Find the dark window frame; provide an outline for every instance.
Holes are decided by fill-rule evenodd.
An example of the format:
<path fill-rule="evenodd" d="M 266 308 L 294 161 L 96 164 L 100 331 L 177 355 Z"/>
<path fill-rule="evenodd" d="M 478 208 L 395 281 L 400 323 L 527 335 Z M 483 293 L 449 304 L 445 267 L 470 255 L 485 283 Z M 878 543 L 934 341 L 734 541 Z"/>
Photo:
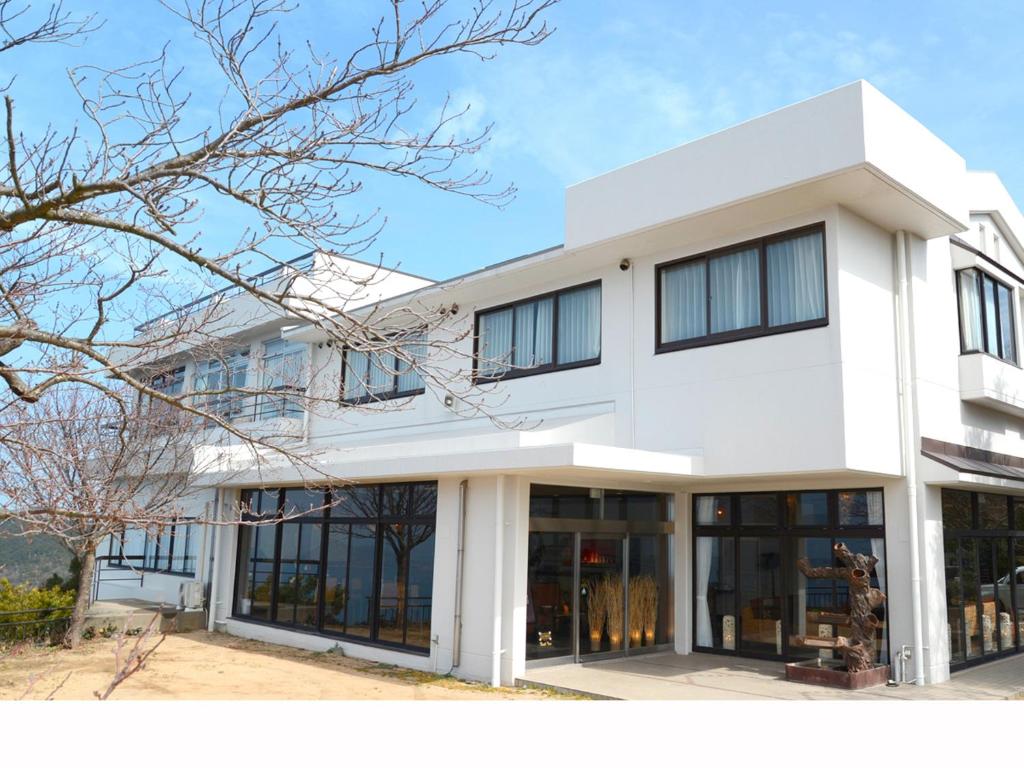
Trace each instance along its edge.
<path fill-rule="evenodd" d="M 405 536 L 411 536 L 414 525 L 432 525 L 436 537 L 436 480 L 422 480 L 396 483 L 384 483 L 324 489 L 324 504 L 320 514 L 283 518 L 286 492 L 295 488 L 244 489 L 240 497 L 244 509 L 258 493 L 272 493 L 278 495 L 272 514 L 264 516 L 243 510 L 243 521 L 268 520 L 259 526 L 274 532 L 274 549 L 269 612 L 270 619 L 253 618 L 237 612 L 239 601 L 239 568 L 252 570 L 250 560 L 242 550 L 243 536 L 237 535 L 231 616 L 234 620 L 327 637 L 334 637 L 358 644 L 392 649 L 419 655 L 429 655 L 431 648 L 408 644 L 409 604 L 404 605 L 403 643 L 379 639 L 382 562 L 382 549 L 384 545 L 383 526 L 399 523 L 406 526 Z M 371 590 L 371 608 L 369 616 L 369 636 L 355 635 L 324 628 L 326 569 L 330 528 L 335 525 L 349 527 L 349 549 L 351 553 L 351 525 L 365 525 L 374 527 L 373 583 Z M 291 623 L 278 620 L 282 530 L 283 525 L 321 525 L 316 621 L 315 626 Z M 385 494 L 396 488 L 405 488 L 426 485 L 433 485 L 435 502 L 428 513 L 415 514 L 416 509 L 406 502 L 404 514 L 385 514 Z M 376 509 L 378 513 L 374 518 L 334 514 L 334 494 L 350 487 L 373 488 L 377 494 Z M 406 572 L 405 594 L 407 595 L 411 571 L 410 567 Z M 351 556 L 346 560 L 346 574 L 351 567 Z M 433 589 L 429 600 L 433 605 Z"/>
<path fill-rule="evenodd" d="M 387 391 L 349 398 L 345 397 L 347 374 L 349 363 L 349 353 L 352 349 L 346 346 L 342 352 L 342 363 L 339 402 L 343 405 L 349 405 L 353 406 L 418 396 L 426 393 L 426 388 L 421 379 L 421 386 L 410 390 L 399 390 L 399 380 L 403 374 L 396 361 L 395 370 L 391 377 L 393 381 L 392 389 Z M 368 352 L 366 359 L 367 366 L 365 383 L 369 383 L 369 374 L 373 359 Z M 426 333 L 421 341 L 410 339 L 407 343 L 414 344 L 419 343 L 426 344 Z M 359 352 L 363 350 L 353 350 Z"/>
<path fill-rule="evenodd" d="M 696 553 L 697 539 L 703 537 L 728 538 L 734 542 L 734 583 L 737 590 L 740 583 L 740 541 L 745 538 L 778 538 L 780 554 L 785 555 L 797 538 L 828 538 L 840 542 L 844 536 L 853 539 L 868 539 L 879 538 L 886 542 L 886 510 L 884 488 L 874 487 L 844 487 L 824 489 L 803 488 L 774 491 L 700 493 L 691 495 L 691 552 Z M 804 660 L 805 657 L 791 655 L 788 639 L 793 632 L 786 604 L 791 594 L 790 574 L 786 569 L 780 568 L 780 587 L 783 655 L 759 653 L 741 649 L 742 624 L 737 593 L 736 616 L 736 638 L 735 649 L 697 646 L 697 574 L 696 555 L 691 560 L 691 630 L 693 639 L 692 652 L 726 655 L 738 657 L 790 661 Z M 882 523 L 878 525 L 839 525 L 838 496 L 843 493 L 865 493 L 880 492 L 882 500 Z M 789 523 L 786 500 L 789 494 L 827 493 L 828 521 L 825 525 L 799 525 Z M 740 500 L 742 496 L 774 495 L 777 499 L 777 525 L 742 525 L 740 521 Z M 704 497 L 729 498 L 731 521 L 727 524 L 698 524 L 697 519 L 697 500 Z M 891 659 L 891 636 L 888 604 L 886 604 L 886 631 L 884 639 Z M 889 551 L 886 545 L 886 578 L 889 579 Z"/>
<path fill-rule="evenodd" d="M 949 579 L 949 555 L 955 555 L 957 573 L 956 580 L 960 585 L 959 624 L 958 638 L 964 660 L 957 661 L 952 658 L 952 644 L 948 661 L 951 669 L 957 671 L 1011 656 L 1024 654 L 1024 637 L 1015 630 L 1013 646 L 1002 649 L 999 628 L 995 628 L 996 640 L 994 650 L 984 651 L 984 640 L 979 641 L 981 648 L 977 656 L 967 657 L 967 649 L 970 639 L 967 635 L 967 606 L 964 596 L 963 576 L 968 555 L 965 542 L 973 543 L 973 571 L 976 581 L 972 586 L 976 586 L 975 621 L 980 622 L 984 612 L 984 596 L 983 592 L 980 543 L 1004 541 L 1007 545 L 1009 562 L 1013 563 L 1016 551 L 1024 548 L 1024 528 L 1017 527 L 1017 506 L 1024 503 L 1024 497 L 991 491 L 971 491 L 959 488 L 941 488 L 943 498 L 948 492 L 965 493 L 970 496 L 970 519 L 968 527 L 948 527 L 943 514 L 943 558 L 947 613 L 949 609 L 948 583 Z M 1004 527 L 981 528 L 980 498 L 982 494 L 1003 497 L 1007 510 Z M 1024 610 L 1024 606 L 1018 604 L 1019 595 L 1012 580 L 1009 588 L 1011 615 L 1016 617 Z M 999 576 L 995 554 L 990 545 L 990 568 L 995 577 Z M 944 497 L 939 506 L 945 507 Z M 994 595 L 998 601 L 998 588 Z"/>
<path fill-rule="evenodd" d="M 601 278 L 475 311 L 474 318 L 473 369 L 473 383 L 493 382 L 599 365 L 602 359 L 604 337 L 603 330 L 604 307 L 603 298 L 603 282 Z M 515 350 L 516 314 L 515 309 L 520 306 L 538 302 L 548 298 L 553 298 L 551 355 L 552 362 L 538 366 L 517 368 L 513 366 L 501 373 L 484 375 L 479 372 L 480 334 L 480 323 L 483 316 L 512 309 L 512 332 L 513 345 L 510 352 Z M 559 318 L 560 296 L 594 286 L 600 287 L 601 305 L 599 335 L 601 341 L 597 356 L 583 360 L 558 364 Z"/>
<path fill-rule="evenodd" d="M 655 354 L 659 354 L 827 326 L 830 318 L 830 307 L 828 285 L 828 263 L 826 223 L 821 221 L 808 225 L 802 226 L 657 264 L 654 271 L 655 289 Z M 767 250 L 770 244 L 814 232 L 820 233 L 822 250 L 822 272 L 824 303 L 824 317 L 774 326 L 769 325 Z M 710 260 L 749 249 L 758 248 L 760 321 L 758 325 L 747 328 L 711 333 Z M 705 263 L 705 294 L 706 332 L 704 336 L 672 341 L 664 341 L 662 323 L 662 272 L 685 263 L 700 262 Z"/>
<path fill-rule="evenodd" d="M 184 528 L 184 538 L 185 557 L 189 557 L 189 544 L 192 538 L 192 527 L 199 522 L 197 518 L 180 518 L 169 524 L 169 544 L 167 553 L 161 552 L 160 541 L 165 532 L 163 531 L 154 536 L 148 531 L 144 531 L 143 550 L 142 555 L 126 555 L 124 551 L 124 530 L 112 537 L 108 550 L 108 567 L 126 569 L 140 572 L 153 573 L 195 578 L 198 565 L 198 553 L 192 553 L 193 569 L 173 570 L 175 543 L 180 538 L 176 530 L 180 526 Z M 153 562 L 155 566 L 146 566 L 152 541 L 154 548 Z M 161 557 L 167 562 L 167 567 L 160 567 Z M 132 560 L 142 560 L 140 565 L 132 564 Z M 117 553 L 114 553 L 115 540 Z"/>
<path fill-rule="evenodd" d="M 1014 287 L 1000 280 L 985 270 L 975 265 L 954 271 L 954 287 L 956 295 L 960 341 L 960 355 L 982 354 L 1020 368 L 1019 345 L 1016 329 L 1016 292 Z M 981 349 L 968 349 L 966 344 L 965 319 L 960 279 L 963 272 L 976 272 L 980 313 L 980 325 L 982 338 Z M 1010 292 L 1009 306 L 1011 315 L 1012 357 L 1005 357 L 1003 347 L 1002 318 L 1000 310 L 999 291 L 1000 286 Z M 994 294 L 996 303 L 994 318 L 995 320 L 998 354 L 989 353 L 988 324 L 986 320 L 987 301 L 984 288 L 986 278 L 995 284 Z"/>

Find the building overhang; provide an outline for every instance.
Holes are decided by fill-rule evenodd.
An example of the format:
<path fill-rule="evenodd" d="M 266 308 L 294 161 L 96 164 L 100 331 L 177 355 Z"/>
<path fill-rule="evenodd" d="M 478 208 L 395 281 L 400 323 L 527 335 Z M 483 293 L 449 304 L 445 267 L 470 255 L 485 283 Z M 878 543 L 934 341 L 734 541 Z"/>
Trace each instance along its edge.
<path fill-rule="evenodd" d="M 706 238 L 734 228 L 737 219 L 752 225 L 828 205 L 839 204 L 891 231 L 908 230 L 928 240 L 968 229 L 969 213 L 965 191 L 966 165 L 964 159 L 871 85 L 859 81 L 632 164 L 569 188 L 566 197 L 566 249 L 597 249 L 615 244 L 647 251 L 694 239 L 694 227 Z"/>
<path fill-rule="evenodd" d="M 922 437 L 921 442 L 921 454 L 934 462 L 946 471 L 931 472 L 930 484 L 980 489 L 1024 491 L 1024 458 L 973 447 Z"/>

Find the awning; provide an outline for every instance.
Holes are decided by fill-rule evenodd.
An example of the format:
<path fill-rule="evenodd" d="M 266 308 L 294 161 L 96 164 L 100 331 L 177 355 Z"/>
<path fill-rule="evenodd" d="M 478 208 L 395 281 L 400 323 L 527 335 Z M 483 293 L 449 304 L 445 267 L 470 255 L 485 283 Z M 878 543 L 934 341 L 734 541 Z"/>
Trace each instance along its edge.
<path fill-rule="evenodd" d="M 943 465 L 964 473 L 993 477 L 1014 481 L 1024 482 L 1024 458 L 937 440 L 922 436 L 921 445 L 921 454 Z"/>

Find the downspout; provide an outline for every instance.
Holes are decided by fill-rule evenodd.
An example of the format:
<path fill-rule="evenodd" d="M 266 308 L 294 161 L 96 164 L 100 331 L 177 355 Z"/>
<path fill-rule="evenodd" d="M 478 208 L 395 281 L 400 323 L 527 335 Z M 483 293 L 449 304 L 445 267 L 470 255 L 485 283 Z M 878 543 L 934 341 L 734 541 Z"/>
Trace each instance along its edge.
<path fill-rule="evenodd" d="M 630 321 L 629 325 L 630 343 L 630 358 L 629 362 L 630 370 L 629 378 L 630 396 L 630 447 L 636 449 L 636 358 L 635 349 L 636 345 L 635 290 L 635 268 L 631 264 L 629 269 L 630 277 Z M 661 322 L 658 318 L 654 322 Z"/>
<path fill-rule="evenodd" d="M 216 611 L 219 603 L 218 596 L 219 568 L 216 567 L 216 558 L 219 545 L 220 533 L 220 525 L 216 524 L 220 521 L 221 501 L 221 489 L 217 488 L 215 494 L 215 499 L 213 515 L 213 530 L 212 547 L 209 555 L 210 593 L 208 612 L 207 631 L 213 633 L 215 626 Z"/>
<path fill-rule="evenodd" d="M 456 564 L 455 595 L 455 606 L 453 630 L 452 670 L 460 665 L 461 651 L 462 619 L 462 600 L 463 578 L 464 545 L 466 514 L 466 494 L 468 481 L 464 479 L 459 484 L 458 499 L 457 557 Z"/>
<path fill-rule="evenodd" d="M 902 229 L 896 232 L 896 254 L 898 285 L 899 356 L 900 360 L 899 389 L 902 424 L 901 432 L 904 454 L 904 465 L 907 489 L 911 582 L 911 602 L 912 612 L 914 685 L 924 685 L 924 651 L 921 598 L 921 569 L 919 551 L 919 514 L 917 496 L 916 463 L 914 419 L 914 380 L 913 341 L 911 329 L 907 235 Z"/>
<path fill-rule="evenodd" d="M 505 477 L 500 475 L 497 479 L 497 489 L 495 507 L 494 565 L 492 663 L 491 686 L 501 687 L 502 628 L 502 599 L 503 553 L 504 506 Z"/>

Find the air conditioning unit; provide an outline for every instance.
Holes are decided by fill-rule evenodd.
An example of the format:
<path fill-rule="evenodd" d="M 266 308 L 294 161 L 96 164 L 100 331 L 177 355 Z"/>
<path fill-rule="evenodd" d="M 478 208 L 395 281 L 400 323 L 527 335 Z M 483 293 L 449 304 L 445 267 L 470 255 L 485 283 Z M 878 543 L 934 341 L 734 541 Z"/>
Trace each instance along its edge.
<path fill-rule="evenodd" d="M 198 609 L 202 608 L 203 602 L 203 589 L 202 582 L 198 581 L 190 581 L 181 584 L 179 590 L 179 603 L 186 609 Z"/>

